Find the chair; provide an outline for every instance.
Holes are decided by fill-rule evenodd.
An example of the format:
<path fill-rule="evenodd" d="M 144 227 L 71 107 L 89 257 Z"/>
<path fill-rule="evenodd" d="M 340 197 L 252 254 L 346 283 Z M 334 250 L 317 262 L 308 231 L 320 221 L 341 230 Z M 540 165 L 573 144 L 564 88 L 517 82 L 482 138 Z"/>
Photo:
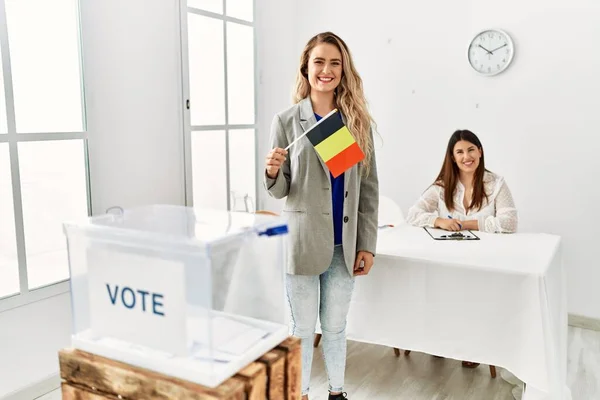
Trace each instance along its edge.
<path fill-rule="evenodd" d="M 399 206 L 393 199 L 389 197 L 384 195 L 380 195 L 379 199 L 378 220 L 378 226 L 388 225 L 392 225 L 396 226 L 401 225 L 406 223 L 403 213 Z"/>
<path fill-rule="evenodd" d="M 316 349 L 319 345 L 322 335 L 318 333 L 315 335 L 314 342 L 314 346 Z"/>

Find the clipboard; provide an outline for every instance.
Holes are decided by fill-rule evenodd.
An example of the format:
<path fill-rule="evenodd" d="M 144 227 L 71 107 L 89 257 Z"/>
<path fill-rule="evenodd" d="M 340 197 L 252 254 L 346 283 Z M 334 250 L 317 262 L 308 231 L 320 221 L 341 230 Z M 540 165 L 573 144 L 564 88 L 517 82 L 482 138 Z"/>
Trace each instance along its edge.
<path fill-rule="evenodd" d="M 440 229 L 424 227 L 423 229 L 429 234 L 432 239 L 437 240 L 480 240 L 480 238 L 471 231 L 469 230 L 466 231 L 452 232 Z"/>

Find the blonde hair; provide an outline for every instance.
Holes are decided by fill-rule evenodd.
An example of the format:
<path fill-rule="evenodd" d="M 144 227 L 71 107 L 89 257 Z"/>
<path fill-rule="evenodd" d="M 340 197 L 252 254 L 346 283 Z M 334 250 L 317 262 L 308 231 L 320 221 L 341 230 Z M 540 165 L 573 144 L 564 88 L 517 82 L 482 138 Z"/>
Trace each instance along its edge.
<path fill-rule="evenodd" d="M 293 102 L 297 103 L 309 96 L 311 88 L 308 79 L 308 63 L 311 52 L 316 45 L 326 43 L 336 46 L 342 55 L 342 76 L 339 84 L 335 91 L 335 98 L 336 106 L 346 118 L 349 130 L 365 155 L 362 165 L 367 176 L 370 171 L 370 162 L 373 155 L 373 143 L 371 133 L 371 125 L 375 123 L 368 110 L 367 102 L 364 95 L 362 80 L 355 68 L 349 49 L 343 40 L 331 32 L 324 32 L 316 35 L 309 40 L 302 53 L 293 95 Z"/>

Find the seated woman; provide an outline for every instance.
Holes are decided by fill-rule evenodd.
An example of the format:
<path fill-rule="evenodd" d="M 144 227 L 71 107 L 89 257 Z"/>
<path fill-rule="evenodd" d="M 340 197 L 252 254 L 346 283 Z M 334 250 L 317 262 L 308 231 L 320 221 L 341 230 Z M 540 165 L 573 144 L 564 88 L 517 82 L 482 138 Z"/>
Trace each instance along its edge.
<path fill-rule="evenodd" d="M 477 136 L 469 130 L 457 130 L 450 138 L 442 168 L 436 180 L 423 194 L 414 206 L 410 208 L 406 219 L 409 224 L 421 227 L 434 227 L 451 231 L 476 230 L 493 233 L 516 233 L 518 222 L 517 213 L 511 193 L 503 178 L 485 169 L 483 148 Z"/>
<path fill-rule="evenodd" d="M 493 233 L 516 233 L 518 222 L 517 213 L 511 193 L 503 178 L 487 170 L 484 163 L 484 154 L 481 142 L 475 134 L 467 130 L 457 130 L 450 138 L 442 168 L 436 180 L 423 194 L 414 206 L 410 208 L 406 219 L 409 224 L 421 227 L 434 227 L 450 231 L 477 230 Z M 477 368 L 478 363 L 463 361 L 463 367 Z"/>

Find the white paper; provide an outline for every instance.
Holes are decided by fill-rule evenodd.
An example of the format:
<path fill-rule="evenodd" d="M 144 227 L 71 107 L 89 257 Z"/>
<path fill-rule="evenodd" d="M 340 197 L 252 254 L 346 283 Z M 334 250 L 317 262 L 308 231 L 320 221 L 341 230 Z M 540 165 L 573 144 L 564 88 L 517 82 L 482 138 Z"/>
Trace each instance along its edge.
<path fill-rule="evenodd" d="M 156 350 L 145 346 L 135 344 L 121 340 L 116 339 L 112 338 L 103 337 L 93 341 L 100 345 L 134 354 L 141 355 L 148 358 L 157 359 L 170 359 L 176 357 L 171 353 Z"/>
<path fill-rule="evenodd" d="M 213 317 L 209 326 L 208 320 L 203 318 L 193 318 L 188 321 L 189 334 L 193 338 L 194 346 L 192 351 L 195 358 L 210 358 L 209 345 L 209 327 L 211 327 L 213 355 L 214 359 L 220 361 L 229 361 L 235 356 L 241 355 L 258 342 L 270 334 L 268 331 L 222 316 Z"/>

